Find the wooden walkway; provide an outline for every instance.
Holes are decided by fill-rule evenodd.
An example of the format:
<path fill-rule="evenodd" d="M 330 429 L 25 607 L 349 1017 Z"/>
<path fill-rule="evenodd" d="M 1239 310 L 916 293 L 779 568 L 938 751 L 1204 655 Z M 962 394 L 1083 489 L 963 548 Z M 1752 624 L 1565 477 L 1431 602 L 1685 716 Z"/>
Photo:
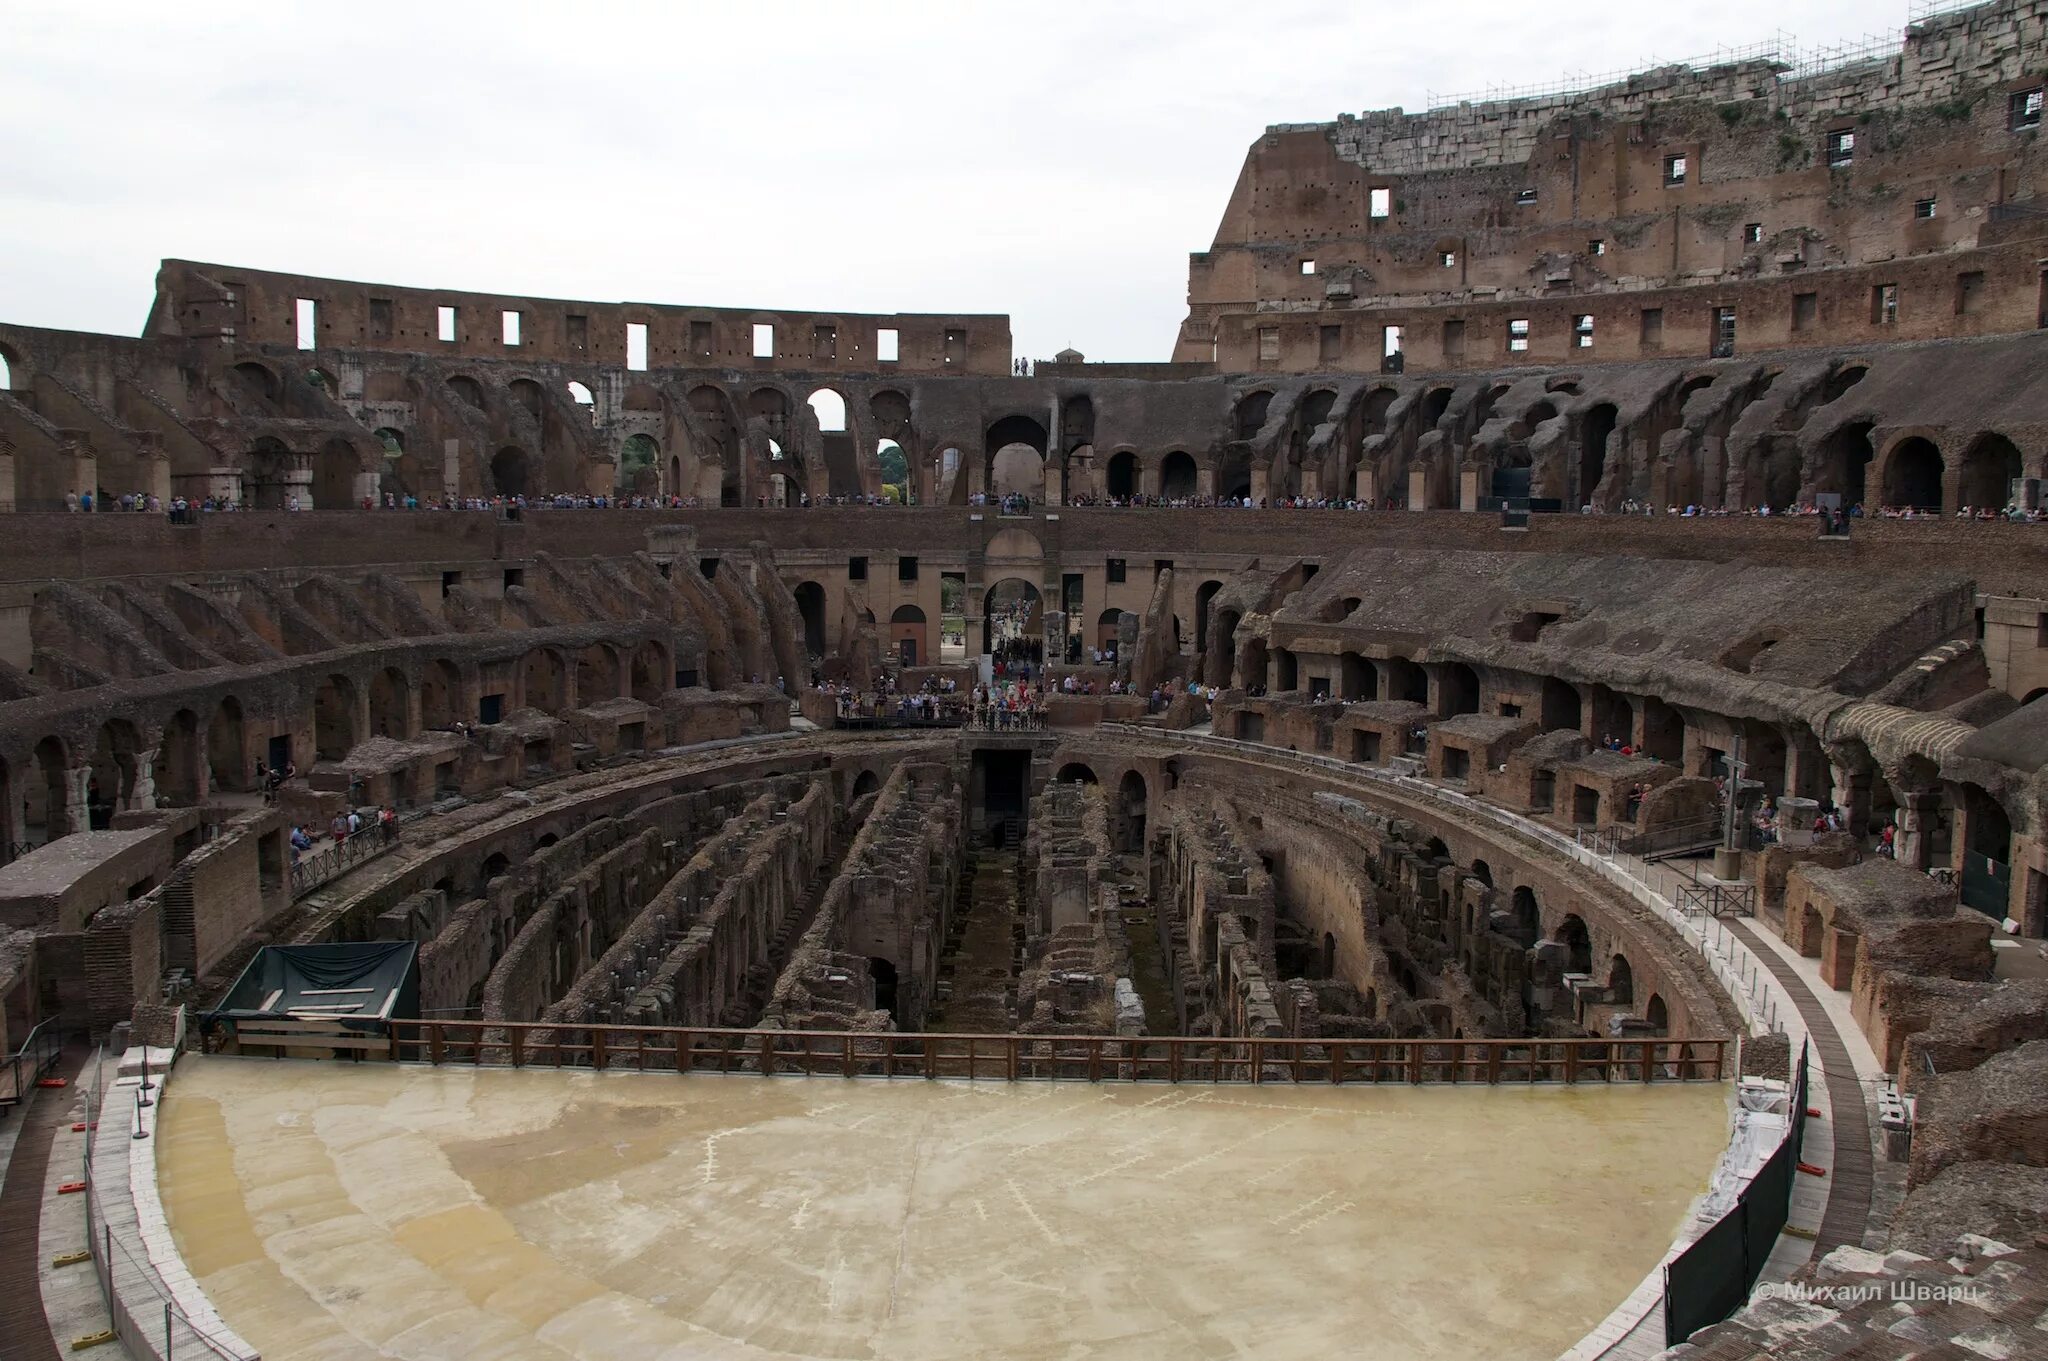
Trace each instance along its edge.
<path fill-rule="evenodd" d="M 60 1125 L 69 1122 L 72 1103 L 70 1088 L 33 1097 L 14 1116 L 24 1120 L 0 1189 L 0 1361 L 58 1361 L 60 1353 L 49 1329 L 40 1283 L 40 1227 L 52 1141 Z M 89 1054 L 85 1045 L 76 1042 L 65 1049 L 54 1073 L 69 1080 L 76 1078 Z"/>
<path fill-rule="evenodd" d="M 1745 942 L 1793 999 L 1822 1068 L 1830 1103 L 1830 1124 L 1834 1146 L 1826 1209 L 1814 1246 L 1815 1259 L 1844 1244 L 1861 1248 L 1864 1244 L 1874 1185 L 1874 1164 L 1866 1104 L 1857 1071 L 1836 1026 L 1805 980 L 1762 940 L 1751 922 L 1738 918 L 1725 918 L 1722 923 Z"/>

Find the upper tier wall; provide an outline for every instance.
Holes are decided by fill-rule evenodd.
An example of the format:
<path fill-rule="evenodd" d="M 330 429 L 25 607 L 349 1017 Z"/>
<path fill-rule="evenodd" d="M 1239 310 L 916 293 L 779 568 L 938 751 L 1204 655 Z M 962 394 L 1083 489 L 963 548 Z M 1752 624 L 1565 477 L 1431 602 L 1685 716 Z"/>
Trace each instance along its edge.
<path fill-rule="evenodd" d="M 1007 314 L 847 314 L 576 301 L 393 286 L 249 269 L 239 266 L 165 260 L 145 334 L 292 346 L 301 342 L 299 301 L 315 304 L 313 348 L 343 347 L 438 355 L 628 364 L 628 325 L 646 326 L 646 368 L 717 367 L 807 371 L 1008 374 L 1011 363 L 1010 323 Z M 773 326 L 773 355 L 756 356 L 755 325 Z M 443 308 L 453 308 L 453 340 L 443 340 Z M 517 344 L 507 343 L 506 314 L 517 314 Z M 893 332 L 895 358 L 884 358 L 884 332 Z"/>

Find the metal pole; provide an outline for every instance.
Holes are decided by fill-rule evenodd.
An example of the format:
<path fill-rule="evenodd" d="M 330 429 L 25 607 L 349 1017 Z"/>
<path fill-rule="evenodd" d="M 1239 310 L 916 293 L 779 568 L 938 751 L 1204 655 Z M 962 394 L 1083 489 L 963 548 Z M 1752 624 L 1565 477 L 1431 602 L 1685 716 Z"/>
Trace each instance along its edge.
<path fill-rule="evenodd" d="M 163 1357 L 165 1361 L 171 1361 L 173 1354 L 173 1323 L 172 1304 L 167 1300 L 164 1304 L 164 1331 L 165 1341 Z"/>

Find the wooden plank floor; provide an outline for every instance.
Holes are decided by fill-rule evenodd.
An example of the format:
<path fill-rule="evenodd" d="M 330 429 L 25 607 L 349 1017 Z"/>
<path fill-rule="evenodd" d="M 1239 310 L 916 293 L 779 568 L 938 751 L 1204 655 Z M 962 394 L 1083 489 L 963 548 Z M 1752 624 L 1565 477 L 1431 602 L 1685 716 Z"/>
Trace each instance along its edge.
<path fill-rule="evenodd" d="M 69 1088 L 38 1093 L 8 1117 L 25 1121 L 14 1148 L 0 1192 L 0 1361 L 58 1361 L 60 1353 L 49 1330 L 40 1284 L 40 1222 L 52 1141 L 59 1126 L 69 1121 L 72 1104 Z M 90 1052 L 81 1042 L 66 1047 L 54 1073 L 75 1080 Z"/>
<path fill-rule="evenodd" d="M 1768 967 L 1794 1001 L 1822 1068 L 1829 1096 L 1834 1147 L 1827 1206 L 1814 1248 L 1815 1260 L 1843 1245 L 1864 1246 L 1873 1189 L 1874 1168 L 1867 1110 L 1857 1071 L 1835 1024 L 1805 980 L 1764 943 L 1749 922 L 1729 917 L 1722 922 L 1749 945 L 1754 956 Z"/>

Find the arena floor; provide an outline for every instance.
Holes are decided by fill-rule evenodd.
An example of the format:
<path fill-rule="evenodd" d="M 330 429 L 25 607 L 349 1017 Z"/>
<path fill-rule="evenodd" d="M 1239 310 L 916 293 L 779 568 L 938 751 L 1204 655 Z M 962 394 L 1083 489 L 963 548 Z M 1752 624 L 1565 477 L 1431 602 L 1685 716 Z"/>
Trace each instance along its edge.
<path fill-rule="evenodd" d="M 1725 1143 L 1730 1085 L 1549 1089 L 1025 1085 L 498 1072 L 188 1056 L 169 1088 L 157 1159 L 165 1209 L 187 1263 L 227 1322 L 271 1358 L 878 1358 L 957 1361 L 961 1358 L 1552 1358 L 1620 1302 L 1658 1261 Z"/>

